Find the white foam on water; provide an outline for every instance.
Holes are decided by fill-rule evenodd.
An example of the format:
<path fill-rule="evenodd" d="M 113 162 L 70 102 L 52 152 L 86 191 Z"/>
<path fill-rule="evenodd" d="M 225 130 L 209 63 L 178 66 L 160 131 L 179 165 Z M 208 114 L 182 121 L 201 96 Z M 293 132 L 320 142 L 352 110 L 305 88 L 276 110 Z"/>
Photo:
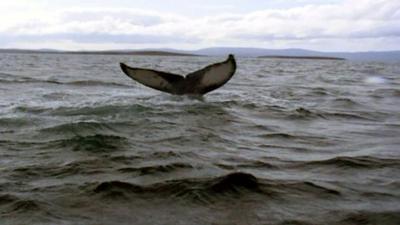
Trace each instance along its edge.
<path fill-rule="evenodd" d="M 384 78 L 379 76 L 371 76 L 373 77 L 369 77 L 365 79 L 365 82 L 371 84 L 383 84 L 387 82 L 388 81 Z"/>

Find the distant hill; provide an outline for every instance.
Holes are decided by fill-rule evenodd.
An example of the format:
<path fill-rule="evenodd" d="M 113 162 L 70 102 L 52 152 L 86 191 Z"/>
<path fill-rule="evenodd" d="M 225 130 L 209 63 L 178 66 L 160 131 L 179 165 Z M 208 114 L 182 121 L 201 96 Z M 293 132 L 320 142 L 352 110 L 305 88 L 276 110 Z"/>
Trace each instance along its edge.
<path fill-rule="evenodd" d="M 200 56 L 202 55 L 187 53 L 174 52 L 162 51 L 131 51 L 133 52 L 128 52 L 129 54 L 136 55 L 148 55 L 165 56 Z"/>
<path fill-rule="evenodd" d="M 346 60 L 345 58 L 331 57 L 313 56 L 261 56 L 257 58 L 264 58 L 281 59 L 301 59 L 318 60 Z"/>
<path fill-rule="evenodd" d="M 15 49 L 0 49 L 0 53 L 27 53 L 68 54 L 88 54 L 123 55 L 141 55 L 174 56 L 225 56 L 229 54 L 233 54 L 239 57 L 308 57 L 315 57 L 341 58 L 350 60 L 371 61 L 387 61 L 400 62 L 400 51 L 382 51 L 360 52 L 323 52 L 292 48 L 290 49 L 275 49 L 253 48 L 220 47 L 215 47 L 213 48 L 207 48 L 196 50 L 183 50 L 164 48 L 166 49 L 148 49 L 126 50 L 95 51 L 62 51 L 50 49 L 33 50 Z"/>
<path fill-rule="evenodd" d="M 197 54 L 212 55 L 220 55 L 233 54 L 241 56 L 254 57 L 264 56 L 269 55 L 280 56 L 278 55 L 291 56 L 318 56 L 319 52 L 301 49 L 283 49 L 275 50 L 271 49 L 255 48 L 244 48 L 224 47 L 217 47 L 213 48 L 208 48 L 197 50 L 192 52 Z"/>
<path fill-rule="evenodd" d="M 69 51 L 63 52 L 61 53 L 72 54 L 87 54 L 108 55 L 137 55 L 156 56 L 200 56 L 200 55 L 188 53 L 172 52 L 167 51 L 151 50 L 139 50 L 135 51 L 129 50 L 114 50 L 110 51 Z"/>
<path fill-rule="evenodd" d="M 217 56 L 230 54 L 234 54 L 238 56 L 250 57 L 271 56 L 299 57 L 327 57 L 342 58 L 350 60 L 373 61 L 395 61 L 400 62 L 400 51 L 382 51 L 360 52 L 324 52 L 314 51 L 302 49 L 274 49 L 252 48 L 245 48 L 223 47 L 218 47 L 214 48 L 210 48 L 202 49 L 195 51 L 191 51 L 191 53 L 205 55 Z"/>

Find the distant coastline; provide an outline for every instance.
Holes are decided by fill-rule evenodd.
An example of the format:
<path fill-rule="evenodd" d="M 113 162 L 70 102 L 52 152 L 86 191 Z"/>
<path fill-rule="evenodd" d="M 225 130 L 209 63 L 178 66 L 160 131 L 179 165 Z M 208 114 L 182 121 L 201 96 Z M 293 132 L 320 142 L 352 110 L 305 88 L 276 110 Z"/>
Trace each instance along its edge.
<path fill-rule="evenodd" d="M 344 58 L 337 57 L 333 57 L 315 56 L 260 56 L 257 58 L 262 58 L 279 59 L 302 59 L 319 60 L 347 60 Z"/>
<path fill-rule="evenodd" d="M 229 47 L 213 47 L 194 50 L 185 50 L 166 48 L 127 49 L 105 50 L 76 50 L 40 49 L 33 50 L 31 49 L 0 49 L 0 53 L 31 54 L 75 54 L 98 55 L 133 55 L 156 56 L 202 56 L 225 57 L 229 54 L 233 54 L 237 57 L 253 57 L 283 59 L 299 59 L 322 60 L 335 60 L 368 61 L 393 62 L 397 63 L 400 62 L 400 50 L 388 51 L 349 52 L 325 52 L 302 49 L 291 48 L 289 49 L 275 49 L 253 48 Z"/>
<path fill-rule="evenodd" d="M 159 56 L 201 56 L 201 55 L 185 53 L 180 53 L 164 51 L 134 51 L 130 52 L 130 55 L 143 55 L 152 56 L 150 55 Z"/>

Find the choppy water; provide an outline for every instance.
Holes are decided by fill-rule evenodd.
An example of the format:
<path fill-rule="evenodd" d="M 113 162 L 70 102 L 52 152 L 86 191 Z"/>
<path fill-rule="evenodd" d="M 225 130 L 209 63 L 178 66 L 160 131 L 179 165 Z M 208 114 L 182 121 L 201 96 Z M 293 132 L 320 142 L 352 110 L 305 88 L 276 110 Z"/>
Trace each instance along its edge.
<path fill-rule="evenodd" d="M 400 64 L 373 63 L 341 61 L 285 60 L 238 58 L 238 72 L 228 84 L 200 99 L 171 96 L 141 86 L 124 75 L 118 67 L 119 62 L 137 66 L 183 73 L 200 68 L 223 58 L 68 55 L 45 55 L 1 54 L 0 60 L 0 224 L 69 224 L 73 225 L 146 224 L 368 224 L 400 224 Z"/>

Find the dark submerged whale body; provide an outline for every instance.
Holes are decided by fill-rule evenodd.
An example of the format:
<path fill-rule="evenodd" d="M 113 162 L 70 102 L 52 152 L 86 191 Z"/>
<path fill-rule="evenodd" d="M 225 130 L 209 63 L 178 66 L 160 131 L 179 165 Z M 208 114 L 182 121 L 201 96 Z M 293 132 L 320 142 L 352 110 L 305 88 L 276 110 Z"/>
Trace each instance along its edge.
<path fill-rule="evenodd" d="M 123 63 L 120 63 L 122 71 L 128 76 L 134 80 L 148 87 L 161 91 L 176 95 L 203 95 L 222 86 L 232 78 L 236 70 L 236 62 L 233 55 L 229 55 L 227 60 L 207 66 L 197 71 L 187 74 L 186 76 L 148 69 L 130 67 Z"/>

